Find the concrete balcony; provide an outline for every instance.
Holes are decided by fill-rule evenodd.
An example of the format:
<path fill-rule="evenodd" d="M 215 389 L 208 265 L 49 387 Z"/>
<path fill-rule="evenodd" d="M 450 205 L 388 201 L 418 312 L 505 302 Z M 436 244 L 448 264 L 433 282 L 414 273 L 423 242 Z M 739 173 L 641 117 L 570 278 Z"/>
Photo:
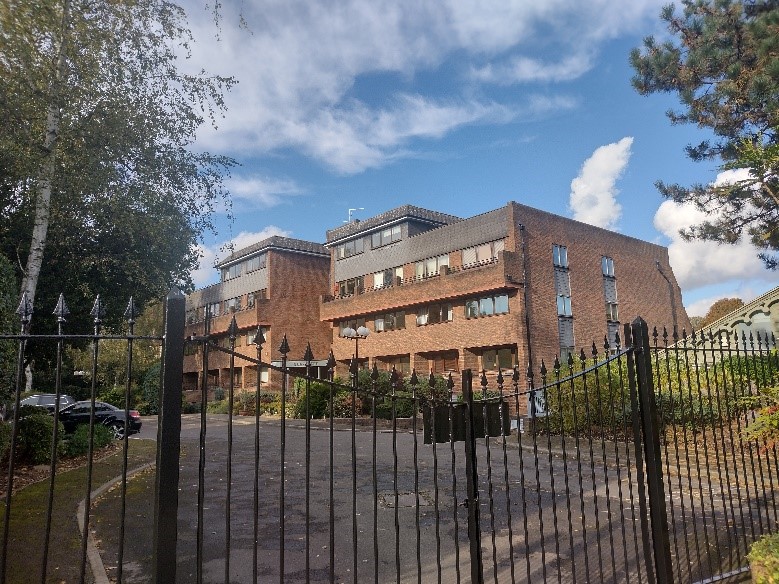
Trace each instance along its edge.
<path fill-rule="evenodd" d="M 335 297 L 323 297 L 320 309 L 321 319 L 325 321 L 335 321 L 352 316 L 399 309 L 409 306 L 457 298 L 462 298 L 500 289 L 517 288 L 522 286 L 522 277 L 521 254 L 504 251 L 491 261 L 464 267 L 446 268 L 437 275 L 421 279 L 413 278 L 400 280 L 393 286 L 366 289 L 358 294 Z"/>

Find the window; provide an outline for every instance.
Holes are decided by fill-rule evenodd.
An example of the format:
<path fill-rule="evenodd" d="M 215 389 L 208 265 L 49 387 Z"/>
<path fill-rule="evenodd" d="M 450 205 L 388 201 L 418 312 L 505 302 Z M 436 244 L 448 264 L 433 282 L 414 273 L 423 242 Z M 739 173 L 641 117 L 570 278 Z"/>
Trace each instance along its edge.
<path fill-rule="evenodd" d="M 263 253 L 250 258 L 245 262 L 245 269 L 246 273 L 254 271 L 260 269 L 265 268 L 267 264 L 267 255 Z"/>
<path fill-rule="evenodd" d="M 605 302 L 606 312 L 606 317 L 607 321 L 619 321 L 618 311 L 618 307 L 617 303 L 613 302 Z"/>
<path fill-rule="evenodd" d="M 482 368 L 487 371 L 508 370 L 513 369 L 517 364 L 517 357 L 516 348 L 510 347 L 505 348 L 489 349 L 484 350 L 482 354 Z"/>
<path fill-rule="evenodd" d="M 197 313 L 198 313 L 197 309 L 191 309 L 186 311 L 186 322 L 187 324 L 191 324 L 197 322 Z"/>
<path fill-rule="evenodd" d="M 470 266 L 482 263 L 487 263 L 497 258 L 499 252 L 505 250 L 505 241 L 502 239 L 463 249 L 462 254 L 463 254 L 462 261 L 464 267 Z"/>
<path fill-rule="evenodd" d="M 433 373 L 440 374 L 459 371 L 458 356 L 458 352 L 455 350 L 431 354 L 429 358 L 431 362 L 431 368 Z"/>
<path fill-rule="evenodd" d="M 499 294 L 501 295 L 490 296 L 466 300 L 465 305 L 465 314 L 466 318 L 473 318 L 481 316 L 490 316 L 496 314 L 504 314 L 509 312 L 508 294 Z"/>
<path fill-rule="evenodd" d="M 443 266 L 449 266 L 449 254 L 444 254 L 438 256 L 417 262 L 415 268 L 415 274 L 418 279 L 420 279 L 436 275 L 438 274 Z"/>
<path fill-rule="evenodd" d="M 356 331 L 360 327 L 365 327 L 365 319 L 363 318 L 361 319 L 352 319 L 340 321 L 338 325 L 339 327 L 339 334 L 340 336 L 345 328 L 350 328 Z"/>
<path fill-rule="evenodd" d="M 442 304 L 433 304 L 421 307 L 419 309 L 417 313 L 417 325 L 421 326 L 429 324 L 433 324 L 452 321 L 453 317 L 452 305 L 448 303 L 444 303 Z"/>
<path fill-rule="evenodd" d="M 392 286 L 394 282 L 393 281 L 396 271 L 396 269 L 388 269 L 380 272 L 375 273 L 373 276 L 373 284 L 374 288 L 378 288 Z"/>
<path fill-rule="evenodd" d="M 232 279 L 241 276 L 243 263 L 238 263 L 232 265 L 227 268 L 222 268 L 222 280 L 224 281 Z"/>
<path fill-rule="evenodd" d="M 384 357 L 376 358 L 381 368 L 388 371 L 392 371 L 393 367 L 401 377 L 409 374 L 411 370 L 410 365 L 410 355 L 399 355 L 397 356 Z"/>
<path fill-rule="evenodd" d="M 207 308 L 212 318 L 213 317 L 217 317 L 220 315 L 220 311 L 221 303 L 219 302 L 215 302 L 217 303 L 213 303 L 209 304 Z"/>
<path fill-rule="evenodd" d="M 355 294 L 362 293 L 364 289 L 363 286 L 363 278 L 361 275 L 360 277 L 349 279 L 338 283 L 339 289 L 339 294 L 342 296 L 354 295 Z"/>
<path fill-rule="evenodd" d="M 237 298 L 232 298 L 224 301 L 224 313 L 240 311 L 241 309 L 241 297 L 235 297 Z"/>
<path fill-rule="evenodd" d="M 233 371 L 233 386 L 236 387 L 242 387 L 242 374 L 243 370 L 240 368 L 235 368 Z"/>
<path fill-rule="evenodd" d="M 378 315 L 375 319 L 374 324 L 374 331 L 379 332 L 392 330 L 405 329 L 405 312 L 401 311 Z"/>
<path fill-rule="evenodd" d="M 374 232 L 371 237 L 372 247 L 375 248 L 383 246 L 401 239 L 401 230 L 399 225 Z"/>
<path fill-rule="evenodd" d="M 570 296 L 561 294 L 557 296 L 557 307 L 558 315 L 568 317 L 572 316 L 571 304 L 571 300 Z"/>
<path fill-rule="evenodd" d="M 614 269 L 614 262 L 612 258 L 603 255 L 602 260 L 602 272 L 604 276 L 610 277 L 614 277 L 615 274 Z"/>
<path fill-rule="evenodd" d="M 346 242 L 338 246 L 337 251 L 337 259 L 341 259 L 353 256 L 358 254 L 362 254 L 364 250 L 364 240 L 361 236 L 360 238 Z"/>
<path fill-rule="evenodd" d="M 554 266 L 564 268 L 568 268 L 567 246 L 555 245 L 553 247 L 553 262 Z"/>

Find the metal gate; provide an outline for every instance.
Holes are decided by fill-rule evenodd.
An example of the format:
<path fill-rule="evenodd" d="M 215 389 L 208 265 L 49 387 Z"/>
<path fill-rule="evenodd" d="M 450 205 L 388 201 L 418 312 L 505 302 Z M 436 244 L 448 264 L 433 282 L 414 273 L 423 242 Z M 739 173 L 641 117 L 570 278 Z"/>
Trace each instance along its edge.
<path fill-rule="evenodd" d="M 287 367 L 287 356 L 302 354 L 306 365 L 316 360 L 309 348 L 280 345 L 280 367 L 264 361 L 261 336 L 255 360 L 235 352 L 233 326 L 231 346 L 216 346 L 208 334 L 184 340 L 184 296 L 173 292 L 167 299 L 160 401 L 150 556 L 136 556 L 125 548 L 125 499 L 128 490 L 127 463 L 122 468 L 120 499 L 122 510 L 116 581 L 136 582 L 128 567 L 140 565 L 141 581 L 168 582 L 638 582 L 711 582 L 745 572 L 747 546 L 762 534 L 775 531 L 779 517 L 775 497 L 779 474 L 775 446 L 754 440 L 745 432 L 755 418 L 753 399 L 760 389 L 779 383 L 775 339 L 678 336 L 650 331 L 640 318 L 625 328 L 622 338 L 525 372 L 461 372 L 459 381 L 412 373 L 404 379 L 396 372 L 360 371 L 355 358 L 347 381 L 334 380 L 334 359 L 329 356 L 327 379 L 316 379 L 310 366 L 301 374 Z M 226 387 L 227 414 L 209 413 L 208 355 L 215 350 L 247 360 L 259 368 L 274 368 L 284 373 L 276 395 L 279 416 L 262 415 L 259 405 L 266 394 L 260 380 L 254 388 Z M 199 414 L 182 415 L 182 357 L 187 343 L 200 348 L 204 371 Z M 9 487 L 5 502 L 0 582 L 12 581 L 15 557 L 9 553 L 15 500 Z M 81 553 L 79 581 L 90 581 L 87 565 L 93 492 L 90 449 Z M 50 520 L 55 494 L 56 455 L 53 451 L 48 503 L 41 511 L 47 550 L 56 528 Z M 61 347 L 67 336 L 33 337 L 24 331 L 0 336 L 20 343 L 16 395 L 25 343 L 50 341 Z M 95 357 L 103 339 L 124 340 L 131 356 L 135 335 L 103 335 L 97 324 L 91 338 Z M 26 581 L 55 578 L 44 554 L 41 572 Z M 242 400 L 256 405 L 250 416 L 237 413 Z M 7 477 L 13 484 L 15 451 L 12 444 Z"/>

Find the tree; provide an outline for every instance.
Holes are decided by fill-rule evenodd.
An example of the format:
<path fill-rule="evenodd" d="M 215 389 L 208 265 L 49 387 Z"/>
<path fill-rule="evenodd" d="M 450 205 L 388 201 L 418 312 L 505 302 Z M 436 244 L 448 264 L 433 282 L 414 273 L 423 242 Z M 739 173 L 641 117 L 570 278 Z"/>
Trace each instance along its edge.
<path fill-rule="evenodd" d="M 190 284 L 189 272 L 197 260 L 194 244 L 209 227 L 211 213 L 227 195 L 223 182 L 234 160 L 192 150 L 196 132 L 205 122 L 214 123 L 224 107 L 222 95 L 233 84 L 233 79 L 179 71 L 179 55 L 186 56 L 191 39 L 183 10 L 167 0 L 118 0 L 110 3 L 87 0 L 45 0 L 36 3 L 12 0 L 0 4 L 0 165 L 0 249 L 14 260 L 22 277 L 22 289 L 49 312 L 60 290 L 70 290 L 69 304 L 74 318 L 88 321 L 89 306 L 98 292 L 107 301 L 109 321 L 118 322 L 131 293 L 140 305 L 163 295 L 169 284 Z"/>
<path fill-rule="evenodd" d="M 10 334 L 18 333 L 19 322 L 15 315 L 18 286 L 12 264 L 0 253 L 0 333 Z M 17 363 L 16 344 L 10 340 L 0 340 L 0 405 L 10 398 Z"/>
<path fill-rule="evenodd" d="M 686 147 L 688 156 L 695 161 L 717 160 L 722 170 L 747 169 L 748 177 L 741 176 L 727 184 L 683 186 L 658 182 L 657 187 L 663 195 L 678 202 L 691 202 L 710 218 L 681 232 L 687 239 L 702 239 L 733 243 L 746 236 L 760 251 L 759 255 L 768 267 L 777 268 L 777 257 L 772 253 L 779 249 L 779 72 L 779 2 L 772 0 L 739 1 L 733 0 L 682 0 L 683 12 L 679 16 L 672 5 L 662 9 L 661 19 L 666 22 L 673 39 L 659 44 L 652 36 L 644 40 L 643 49 L 633 49 L 629 58 L 636 73 L 632 80 L 633 87 L 642 95 L 660 92 L 677 93 L 684 110 L 667 113 L 673 124 L 692 123 L 712 131 L 715 138 Z"/>
<path fill-rule="evenodd" d="M 735 310 L 743 306 L 744 302 L 739 298 L 723 298 L 713 303 L 700 323 L 700 328 L 704 327 L 712 323 L 729 314 Z"/>

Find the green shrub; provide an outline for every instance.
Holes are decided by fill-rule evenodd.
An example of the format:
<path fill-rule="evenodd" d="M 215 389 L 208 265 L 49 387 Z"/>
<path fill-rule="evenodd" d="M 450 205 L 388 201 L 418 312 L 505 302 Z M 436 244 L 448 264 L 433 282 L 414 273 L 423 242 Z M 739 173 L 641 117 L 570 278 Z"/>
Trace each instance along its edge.
<path fill-rule="evenodd" d="M 68 457 L 74 457 L 87 454 L 89 447 L 89 424 L 80 424 L 65 443 L 64 450 L 64 455 Z M 95 450 L 102 448 L 112 443 L 114 438 L 113 433 L 108 427 L 101 424 L 95 424 L 94 429 L 93 446 Z"/>
<path fill-rule="evenodd" d="M 260 398 L 260 413 L 270 415 L 280 415 L 281 411 L 281 396 L 278 394 L 262 394 Z"/>
<path fill-rule="evenodd" d="M 12 429 L 10 423 L 0 421 L 0 464 L 4 463 L 10 450 L 12 434 Z"/>
<path fill-rule="evenodd" d="M 54 418 L 46 414 L 35 413 L 19 419 L 19 429 L 17 449 L 18 460 L 29 462 L 33 464 L 44 464 L 50 461 L 51 457 L 52 437 L 54 425 Z M 56 455 L 60 455 L 62 444 L 62 436 L 64 432 L 60 423 L 59 442 L 56 447 Z"/>
<path fill-rule="evenodd" d="M 113 386 L 99 393 L 98 398 L 100 400 L 108 403 L 120 408 L 125 408 L 125 388 L 121 386 Z"/>
<path fill-rule="evenodd" d="M 308 404 L 308 412 L 311 418 L 319 419 L 327 416 L 330 392 L 330 387 L 328 383 L 313 381 L 310 385 Z M 305 419 L 307 410 L 306 393 L 305 385 L 303 385 L 293 411 L 293 417 L 300 419 Z"/>
<path fill-rule="evenodd" d="M 182 414 L 191 414 L 200 413 L 201 409 L 201 406 L 199 402 L 183 402 L 182 405 Z"/>
<path fill-rule="evenodd" d="M 142 384 L 142 400 L 146 405 L 146 415 L 156 415 L 159 411 L 159 405 L 160 383 L 161 363 L 158 362 L 151 366 L 145 374 Z"/>
<path fill-rule="evenodd" d="M 207 413 L 220 414 L 225 414 L 229 413 L 229 405 L 228 400 L 224 400 L 213 401 L 208 403 L 206 409 Z"/>
<path fill-rule="evenodd" d="M 219 387 L 215 387 L 213 391 L 214 399 L 216 401 L 221 401 L 225 399 L 225 391 L 223 388 Z"/>
<path fill-rule="evenodd" d="M 752 575 L 752 582 L 755 584 L 779 584 L 779 534 L 773 534 L 762 537 L 752 544 L 748 557 L 749 562 Z"/>
<path fill-rule="evenodd" d="M 352 415 L 352 404 L 355 403 L 355 408 L 358 416 L 362 406 L 360 398 L 353 396 L 353 392 L 349 390 L 340 390 L 335 394 L 333 401 L 333 418 L 350 418 Z M 329 417 L 329 410 L 327 414 Z"/>

